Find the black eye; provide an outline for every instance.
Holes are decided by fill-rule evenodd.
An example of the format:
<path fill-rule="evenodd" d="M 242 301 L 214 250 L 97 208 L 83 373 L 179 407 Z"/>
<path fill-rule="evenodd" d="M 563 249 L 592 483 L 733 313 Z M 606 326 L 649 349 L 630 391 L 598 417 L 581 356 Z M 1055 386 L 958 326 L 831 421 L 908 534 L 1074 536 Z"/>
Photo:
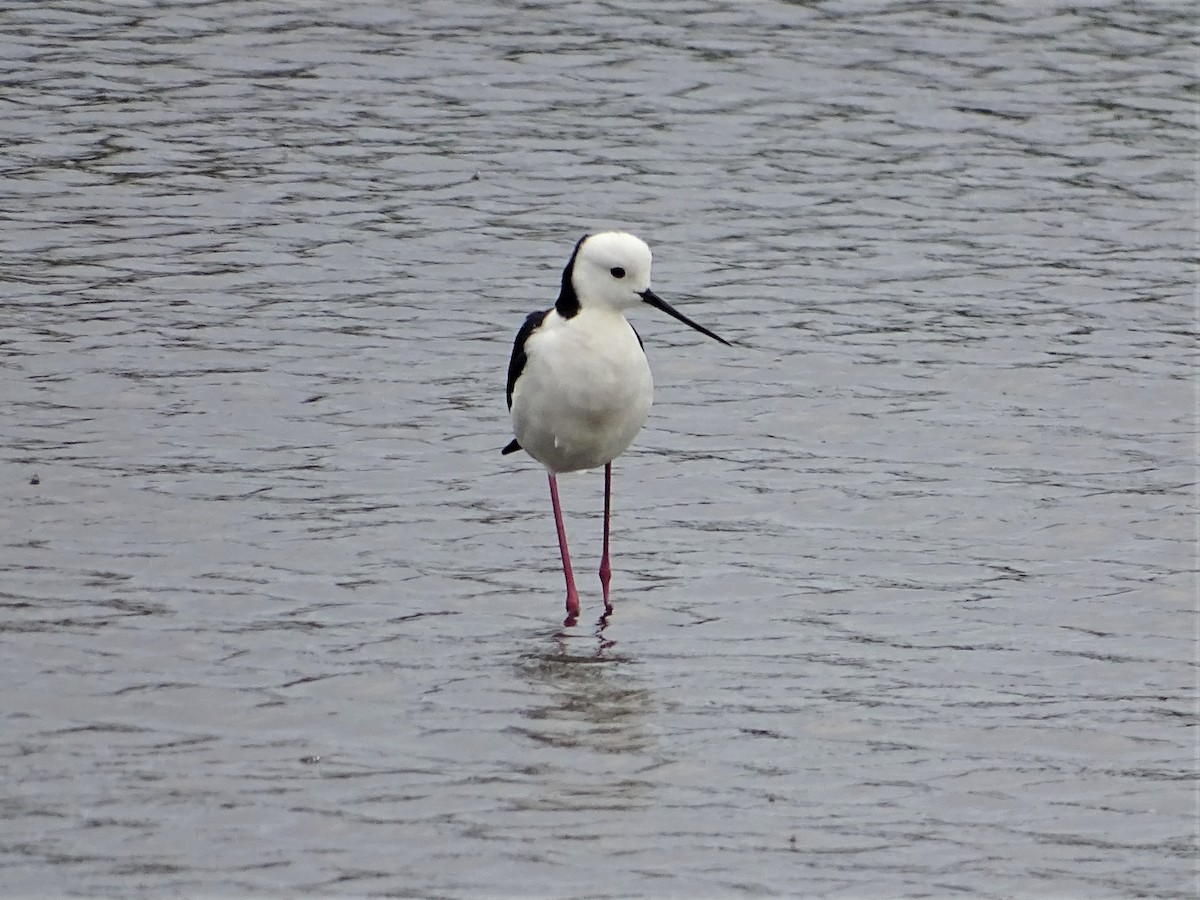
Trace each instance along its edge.
<path fill-rule="evenodd" d="M 624 268 L 618 266 L 610 269 L 610 274 L 614 277 L 618 279 L 624 278 L 626 273 Z"/>

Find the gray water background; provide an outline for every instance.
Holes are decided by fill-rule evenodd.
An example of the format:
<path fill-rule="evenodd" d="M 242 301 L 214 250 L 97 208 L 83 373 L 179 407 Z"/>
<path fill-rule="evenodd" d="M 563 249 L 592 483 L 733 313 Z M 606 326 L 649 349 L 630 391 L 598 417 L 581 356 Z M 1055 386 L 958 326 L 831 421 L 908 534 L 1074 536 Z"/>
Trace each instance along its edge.
<path fill-rule="evenodd" d="M 309 2 L 77 3 L 0 5 L 0 722 L 0 894 L 19 895 L 638 896 L 1196 896 L 1196 15 L 1190 2 Z M 656 250 L 654 289 L 738 346 L 725 349 L 651 310 L 636 317 L 659 385 L 651 422 L 615 470 L 614 618 L 599 627 L 599 474 L 563 479 L 585 615 L 568 630 L 545 478 L 532 460 L 498 454 L 509 435 L 502 387 L 513 334 L 527 312 L 550 305 L 565 258 L 580 233 L 616 225 L 642 234 Z"/>

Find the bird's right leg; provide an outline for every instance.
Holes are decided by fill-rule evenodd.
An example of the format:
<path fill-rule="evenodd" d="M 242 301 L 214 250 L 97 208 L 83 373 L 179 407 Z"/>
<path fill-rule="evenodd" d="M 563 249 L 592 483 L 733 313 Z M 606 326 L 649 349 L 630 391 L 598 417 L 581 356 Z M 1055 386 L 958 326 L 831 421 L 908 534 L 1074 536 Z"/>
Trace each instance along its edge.
<path fill-rule="evenodd" d="M 572 570 L 555 475 L 551 471 L 548 476 L 551 497 L 566 584 L 566 609 L 567 615 L 563 625 L 570 626 L 575 625 L 580 611 L 580 605 Z"/>

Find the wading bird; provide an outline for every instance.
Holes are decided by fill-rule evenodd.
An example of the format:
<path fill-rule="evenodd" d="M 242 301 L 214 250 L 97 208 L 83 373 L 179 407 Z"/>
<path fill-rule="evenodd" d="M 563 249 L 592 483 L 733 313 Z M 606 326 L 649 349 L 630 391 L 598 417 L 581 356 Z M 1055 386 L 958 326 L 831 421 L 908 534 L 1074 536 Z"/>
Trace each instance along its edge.
<path fill-rule="evenodd" d="M 644 241 L 624 232 L 603 232 L 579 239 L 562 275 L 561 291 L 553 309 L 530 314 L 517 334 L 508 372 L 507 397 L 515 438 L 502 451 L 505 455 L 522 449 L 546 467 L 565 580 L 567 625 L 575 625 L 580 607 L 569 555 L 556 478 L 557 474 L 605 466 L 603 550 L 599 572 L 607 617 L 611 613 L 609 539 L 613 460 L 625 451 L 643 426 L 652 403 L 653 382 L 641 340 L 624 314 L 646 303 L 725 345 L 730 343 L 677 311 L 650 289 L 651 251 Z"/>

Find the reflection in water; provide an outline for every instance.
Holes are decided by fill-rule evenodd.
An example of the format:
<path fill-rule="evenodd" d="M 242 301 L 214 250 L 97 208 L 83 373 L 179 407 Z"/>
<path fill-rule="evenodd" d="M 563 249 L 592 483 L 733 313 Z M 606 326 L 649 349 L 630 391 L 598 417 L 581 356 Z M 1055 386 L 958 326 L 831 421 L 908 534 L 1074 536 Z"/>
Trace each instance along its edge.
<path fill-rule="evenodd" d="M 520 658 L 518 667 L 542 702 L 523 712 L 524 725 L 517 729 L 539 743 L 559 747 L 580 748 L 608 754 L 639 753 L 651 747 L 652 739 L 646 730 L 646 722 L 654 706 L 652 694 L 633 677 L 635 662 L 628 656 L 614 651 L 615 642 L 604 637 L 602 623 L 592 638 L 582 639 L 559 631 L 551 636 L 541 636 L 542 646 Z"/>
<path fill-rule="evenodd" d="M 530 810 L 568 812 L 629 810 L 642 807 L 654 785 L 642 775 L 653 763 L 646 758 L 654 743 L 646 724 L 656 707 L 652 693 L 633 676 L 635 662 L 628 656 L 614 652 L 615 641 L 603 638 L 604 622 L 600 623 L 593 637 L 576 637 L 559 631 L 551 635 L 534 635 L 540 646 L 521 657 L 517 667 L 529 684 L 534 705 L 520 712 L 523 722 L 513 730 L 537 744 L 538 755 L 551 763 L 542 770 L 537 793 L 522 800 L 519 806 Z M 580 772 L 606 773 L 600 779 L 580 778 Z"/>

